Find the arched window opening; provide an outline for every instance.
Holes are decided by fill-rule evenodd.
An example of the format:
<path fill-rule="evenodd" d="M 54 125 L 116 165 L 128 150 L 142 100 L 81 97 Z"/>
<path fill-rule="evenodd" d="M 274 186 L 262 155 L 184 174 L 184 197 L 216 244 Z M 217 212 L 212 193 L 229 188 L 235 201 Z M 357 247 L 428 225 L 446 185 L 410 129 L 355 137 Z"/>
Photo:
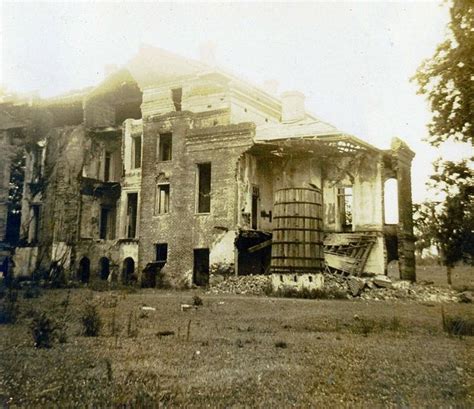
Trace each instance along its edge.
<path fill-rule="evenodd" d="M 398 224 L 398 192 L 397 179 L 392 178 L 385 181 L 384 188 L 384 213 L 385 217 L 384 224 Z"/>
<path fill-rule="evenodd" d="M 85 257 L 84 257 L 80 260 L 79 265 L 78 274 L 78 278 L 82 283 L 86 283 L 89 282 L 90 274 L 90 262 L 89 258 Z"/>
<path fill-rule="evenodd" d="M 124 259 L 123 264 L 122 275 L 122 279 L 125 284 L 129 283 L 133 280 L 135 271 L 135 263 L 133 259 L 134 258 L 128 257 Z"/>
<path fill-rule="evenodd" d="M 99 261 L 99 265 L 100 271 L 99 275 L 102 280 L 107 280 L 109 276 L 110 270 L 110 263 L 108 258 L 104 257 L 102 257 Z"/>

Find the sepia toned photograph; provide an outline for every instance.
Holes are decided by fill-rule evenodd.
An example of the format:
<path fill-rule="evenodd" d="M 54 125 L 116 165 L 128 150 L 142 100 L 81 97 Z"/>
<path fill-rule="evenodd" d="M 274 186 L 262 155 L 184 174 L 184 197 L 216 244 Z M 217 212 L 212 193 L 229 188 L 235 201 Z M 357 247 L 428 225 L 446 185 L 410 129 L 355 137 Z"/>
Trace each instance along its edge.
<path fill-rule="evenodd" d="M 0 2 L 0 405 L 5 408 L 474 408 L 474 4 L 472 0 L 288 1 L 5 1 Z"/>

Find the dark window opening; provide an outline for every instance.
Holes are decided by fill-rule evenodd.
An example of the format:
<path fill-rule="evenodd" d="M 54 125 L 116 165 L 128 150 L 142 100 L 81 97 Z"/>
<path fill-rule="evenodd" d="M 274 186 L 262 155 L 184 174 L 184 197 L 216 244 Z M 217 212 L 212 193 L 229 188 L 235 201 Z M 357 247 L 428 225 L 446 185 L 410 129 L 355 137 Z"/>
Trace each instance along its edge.
<path fill-rule="evenodd" d="M 102 239 L 106 239 L 107 237 L 108 227 L 108 223 L 109 219 L 110 209 L 106 208 L 101 208 L 100 219 L 100 233 L 99 238 Z"/>
<path fill-rule="evenodd" d="M 84 257 L 80 260 L 79 265 L 78 274 L 78 278 L 82 283 L 86 283 L 89 282 L 90 274 L 90 262 L 89 258 L 85 257 Z"/>
<path fill-rule="evenodd" d="M 128 238 L 135 238 L 136 236 L 137 219 L 138 201 L 138 193 L 129 193 L 127 196 L 127 229 L 126 233 Z"/>
<path fill-rule="evenodd" d="M 104 176 L 104 180 L 105 182 L 109 182 L 111 180 L 112 168 L 111 170 L 112 162 L 112 156 L 111 152 L 105 152 L 105 161 Z"/>
<path fill-rule="evenodd" d="M 256 230 L 258 227 L 258 205 L 260 193 L 259 194 L 259 189 L 257 186 L 253 186 L 252 189 L 252 196 L 251 221 L 252 229 Z"/>
<path fill-rule="evenodd" d="M 168 161 L 172 160 L 172 135 L 171 133 L 167 133 L 165 134 L 160 134 L 159 139 L 159 160 L 162 161 Z"/>
<path fill-rule="evenodd" d="M 122 276 L 122 280 L 124 284 L 128 284 L 129 283 L 135 279 L 134 272 L 135 274 L 135 263 L 133 259 L 134 258 L 128 257 L 124 259 L 123 264 Z"/>
<path fill-rule="evenodd" d="M 198 213 L 209 213 L 211 208 L 211 163 L 205 163 L 203 164 L 198 164 L 198 173 L 197 177 L 198 191 Z"/>
<path fill-rule="evenodd" d="M 99 266 L 100 270 L 99 274 L 101 279 L 103 280 L 107 280 L 109 276 L 110 272 L 110 263 L 108 258 L 106 257 L 102 257 L 99 261 Z"/>
<path fill-rule="evenodd" d="M 160 243 L 155 245 L 156 257 L 156 261 L 165 263 L 167 262 L 168 250 L 168 244 L 166 243 Z"/>
<path fill-rule="evenodd" d="M 194 249 L 194 260 L 193 279 L 193 283 L 198 286 L 207 286 L 209 283 L 209 249 L 205 248 L 206 249 Z"/>
<path fill-rule="evenodd" d="M 178 88 L 176 89 L 172 89 L 172 98 L 174 106 L 176 111 L 181 111 L 182 109 L 182 88 Z"/>
<path fill-rule="evenodd" d="M 31 208 L 31 218 L 32 216 L 31 225 L 31 230 L 32 228 L 31 236 L 31 240 L 30 241 L 34 243 L 38 242 L 39 238 L 40 218 L 40 205 L 32 205 Z"/>
<path fill-rule="evenodd" d="M 142 141 L 141 136 L 137 136 L 139 137 L 133 137 L 132 142 L 132 169 L 136 169 L 141 168 L 141 161 L 142 145 Z"/>
<path fill-rule="evenodd" d="M 170 194 L 170 185 L 168 184 L 161 184 L 157 186 L 156 196 L 156 203 L 155 214 L 166 214 L 169 212 Z"/>
<path fill-rule="evenodd" d="M 341 188 L 338 188 L 338 199 L 339 215 L 342 231 L 352 231 L 352 225 L 353 219 L 352 221 L 353 202 L 352 187 L 345 187 Z"/>

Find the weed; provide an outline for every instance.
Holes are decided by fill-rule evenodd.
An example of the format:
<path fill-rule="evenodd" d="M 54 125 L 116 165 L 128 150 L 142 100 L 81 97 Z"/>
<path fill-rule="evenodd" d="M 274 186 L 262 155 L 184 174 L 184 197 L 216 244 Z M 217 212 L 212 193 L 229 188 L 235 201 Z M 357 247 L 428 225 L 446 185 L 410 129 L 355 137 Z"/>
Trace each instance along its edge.
<path fill-rule="evenodd" d="M 303 287 L 302 289 L 298 289 L 293 287 L 288 287 L 284 286 L 271 294 L 278 297 L 291 298 L 318 299 L 347 299 L 347 295 L 344 291 L 333 288 L 329 288 L 325 287 L 320 289 L 310 289 Z"/>
<path fill-rule="evenodd" d="M 138 334 L 137 321 L 135 313 L 132 311 L 130 311 L 127 323 L 127 336 L 130 338 L 136 338 Z"/>
<path fill-rule="evenodd" d="M 283 348 L 283 349 L 288 347 L 287 343 L 284 341 L 278 341 L 276 342 L 275 343 L 275 347 L 279 348 Z"/>
<path fill-rule="evenodd" d="M 441 309 L 443 330 L 451 335 L 464 336 L 462 335 L 470 336 L 474 336 L 474 318 L 468 317 L 456 316 L 452 317 L 448 316 L 444 313 L 444 308 Z"/>
<path fill-rule="evenodd" d="M 193 305 L 196 306 L 201 306 L 203 305 L 203 301 L 202 298 L 197 295 L 194 295 L 193 298 Z"/>
<path fill-rule="evenodd" d="M 352 332 L 357 334 L 361 334 L 364 336 L 366 336 L 371 333 L 376 329 L 376 323 L 375 321 L 370 319 L 361 318 L 357 320 L 355 324 L 352 328 Z"/>
<path fill-rule="evenodd" d="M 51 348 L 52 346 L 53 340 L 58 327 L 51 318 L 49 318 L 45 312 L 40 313 L 36 313 L 31 323 L 30 327 L 31 333 L 33 337 L 35 348 Z"/>
<path fill-rule="evenodd" d="M 37 298 L 41 296 L 41 291 L 39 287 L 35 285 L 27 286 L 23 294 L 24 299 L 28 299 Z"/>
<path fill-rule="evenodd" d="M 81 318 L 81 322 L 83 327 L 83 332 L 85 336 L 92 337 L 97 337 L 99 334 L 102 327 L 102 321 L 95 305 L 87 304 L 85 308 L 84 312 Z"/>
<path fill-rule="evenodd" d="M 19 308 L 17 300 L 18 294 L 16 290 L 9 288 L 7 292 L 7 296 L 3 299 L 0 305 L 0 324 L 13 324 L 17 321 L 19 314 Z"/>

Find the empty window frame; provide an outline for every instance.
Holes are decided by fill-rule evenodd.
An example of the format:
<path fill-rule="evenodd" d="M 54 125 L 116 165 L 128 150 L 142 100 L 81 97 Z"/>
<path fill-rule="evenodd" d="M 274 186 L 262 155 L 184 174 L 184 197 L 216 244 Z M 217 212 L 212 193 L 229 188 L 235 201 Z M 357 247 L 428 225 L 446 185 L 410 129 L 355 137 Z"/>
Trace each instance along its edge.
<path fill-rule="evenodd" d="M 172 134 L 170 133 L 166 133 L 164 134 L 160 134 L 159 136 L 159 140 L 158 157 L 159 161 L 168 161 L 172 160 Z"/>
<path fill-rule="evenodd" d="M 99 234 L 99 238 L 103 240 L 111 240 L 115 238 L 115 209 L 108 207 L 103 206 L 101 209 L 100 217 Z"/>
<path fill-rule="evenodd" d="M 156 186 L 155 215 L 160 214 L 165 214 L 169 213 L 170 195 L 170 184 L 160 184 Z"/>
<path fill-rule="evenodd" d="M 182 109 L 182 88 L 171 89 L 172 96 L 172 100 L 176 111 L 181 111 Z"/>
<path fill-rule="evenodd" d="M 136 169 L 141 168 L 141 161 L 142 145 L 142 141 L 141 134 L 140 136 L 134 137 L 132 139 L 132 148 L 131 167 L 132 169 Z"/>
<path fill-rule="evenodd" d="M 156 257 L 156 261 L 164 263 L 166 263 L 168 254 L 168 244 L 166 243 L 158 243 L 156 244 L 155 245 Z"/>
<path fill-rule="evenodd" d="M 353 200 L 352 187 L 343 187 L 338 189 L 338 198 L 339 218 L 342 230 L 351 230 L 353 221 Z"/>
<path fill-rule="evenodd" d="M 197 165 L 197 213 L 210 213 L 211 207 L 211 163 L 203 163 Z"/>
<path fill-rule="evenodd" d="M 127 238 L 135 238 L 137 231 L 137 222 L 138 200 L 138 193 L 127 193 L 127 217 L 126 234 Z"/>
<path fill-rule="evenodd" d="M 107 182 L 111 181 L 112 175 L 112 153 L 107 151 L 105 153 L 105 157 L 104 176 L 104 181 Z"/>

